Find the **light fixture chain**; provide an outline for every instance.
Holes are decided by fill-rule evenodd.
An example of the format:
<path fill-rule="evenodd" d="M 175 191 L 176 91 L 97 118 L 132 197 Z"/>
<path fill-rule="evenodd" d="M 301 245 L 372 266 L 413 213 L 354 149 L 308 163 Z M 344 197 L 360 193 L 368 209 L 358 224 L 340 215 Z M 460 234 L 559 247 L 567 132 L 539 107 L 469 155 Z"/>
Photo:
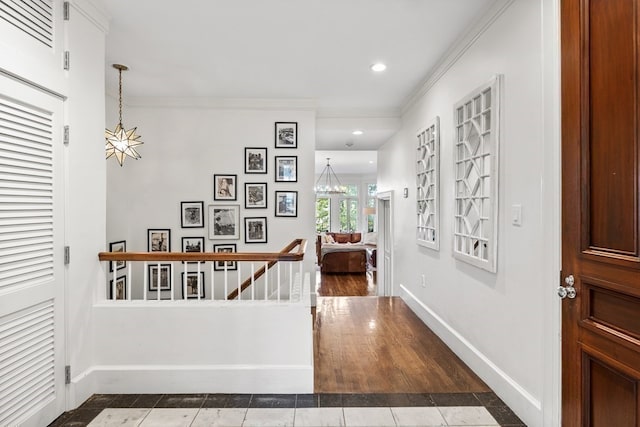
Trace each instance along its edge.
<path fill-rule="evenodd" d="M 122 128 L 122 70 L 120 67 L 119 72 L 119 123 Z"/>

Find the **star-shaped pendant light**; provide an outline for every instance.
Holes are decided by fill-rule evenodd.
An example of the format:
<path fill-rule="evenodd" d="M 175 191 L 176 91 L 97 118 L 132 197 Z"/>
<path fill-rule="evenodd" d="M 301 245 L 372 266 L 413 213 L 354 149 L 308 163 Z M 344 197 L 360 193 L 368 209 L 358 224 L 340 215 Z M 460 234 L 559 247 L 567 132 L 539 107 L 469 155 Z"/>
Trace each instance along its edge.
<path fill-rule="evenodd" d="M 128 156 L 135 159 L 141 158 L 141 155 L 133 148 L 144 143 L 139 140 L 141 136 L 135 134 L 137 128 L 126 130 L 122 123 L 122 71 L 128 70 L 128 67 L 120 64 L 112 64 L 119 72 L 119 121 L 114 130 L 112 131 L 108 129 L 105 130 L 106 146 L 106 158 L 115 157 L 121 167 L 125 159 Z"/>

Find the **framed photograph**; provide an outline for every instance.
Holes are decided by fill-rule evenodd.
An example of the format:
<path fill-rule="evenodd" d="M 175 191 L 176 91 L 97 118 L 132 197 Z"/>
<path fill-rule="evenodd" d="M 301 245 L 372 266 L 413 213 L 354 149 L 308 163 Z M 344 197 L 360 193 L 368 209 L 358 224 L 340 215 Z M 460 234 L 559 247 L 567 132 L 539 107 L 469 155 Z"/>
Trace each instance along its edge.
<path fill-rule="evenodd" d="M 170 252 L 170 229 L 148 229 L 148 252 Z"/>
<path fill-rule="evenodd" d="M 182 237 L 182 252 L 204 252 L 204 237 Z"/>
<path fill-rule="evenodd" d="M 152 264 L 148 266 L 148 291 L 158 291 L 158 284 L 160 288 L 160 291 L 171 290 L 172 288 L 173 277 L 172 264 Z"/>
<path fill-rule="evenodd" d="M 126 252 L 126 241 L 119 241 L 117 242 L 111 242 L 109 245 L 109 252 Z M 126 261 L 110 261 L 110 267 L 109 271 L 112 272 L 114 271 L 114 268 L 119 270 L 126 267 Z"/>
<path fill-rule="evenodd" d="M 275 156 L 275 182 L 297 182 L 297 156 Z"/>
<path fill-rule="evenodd" d="M 245 183 L 245 209 L 263 208 L 267 207 L 267 183 Z"/>
<path fill-rule="evenodd" d="M 214 175 L 214 200 L 231 200 L 235 201 L 237 198 L 237 175 Z"/>
<path fill-rule="evenodd" d="M 245 243 L 267 243 L 267 222 L 266 217 L 245 217 Z"/>
<path fill-rule="evenodd" d="M 214 264 L 214 270 L 221 271 L 225 269 L 225 263 L 227 271 L 237 270 L 237 263 L 234 261 L 216 261 Z M 213 249 L 214 253 L 232 253 L 236 252 L 236 244 L 214 244 Z"/>
<path fill-rule="evenodd" d="M 182 276 L 182 285 L 183 299 L 194 299 L 201 298 L 201 299 L 205 297 L 204 285 L 205 281 L 204 276 L 204 272 L 200 272 L 200 276 L 198 276 L 198 272 L 187 272 L 185 278 L 185 274 L 183 271 Z"/>
<path fill-rule="evenodd" d="M 208 219 L 209 223 L 209 239 L 214 240 L 226 240 L 239 239 L 240 237 L 239 223 L 240 217 L 240 205 L 209 205 Z"/>
<path fill-rule="evenodd" d="M 297 217 L 297 199 L 298 191 L 276 191 L 275 194 L 276 202 L 275 217 Z"/>
<path fill-rule="evenodd" d="M 197 202 L 181 202 L 181 228 L 204 228 L 204 203 L 201 201 Z"/>
<path fill-rule="evenodd" d="M 245 174 L 267 174 L 267 148 L 245 147 Z"/>
<path fill-rule="evenodd" d="M 114 291 L 113 280 L 110 281 L 109 289 L 110 295 L 110 300 L 124 300 L 127 298 L 126 293 L 126 276 L 116 277 L 115 290 L 115 298 L 114 295 Z"/>
<path fill-rule="evenodd" d="M 297 148 L 297 122 L 275 122 L 275 148 Z"/>

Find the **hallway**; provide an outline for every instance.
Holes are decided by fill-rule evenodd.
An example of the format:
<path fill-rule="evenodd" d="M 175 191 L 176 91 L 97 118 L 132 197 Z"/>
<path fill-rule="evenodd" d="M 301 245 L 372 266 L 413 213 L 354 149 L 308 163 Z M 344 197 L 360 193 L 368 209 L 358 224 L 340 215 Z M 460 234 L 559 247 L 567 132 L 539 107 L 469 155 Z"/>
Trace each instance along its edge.
<path fill-rule="evenodd" d="M 108 426 L 186 426 L 391 426 L 500 426 L 525 427 L 524 423 L 432 332 L 422 323 L 402 300 L 396 297 L 356 296 L 319 297 L 314 319 L 315 394 L 254 394 L 94 395 L 78 409 L 64 414 L 49 427 Z M 328 294 L 358 293 L 368 295 L 367 289 L 376 289 L 371 275 L 330 275 L 320 284 Z"/>
<path fill-rule="evenodd" d="M 316 393 L 438 393 L 487 392 L 491 391 L 434 333 L 430 331 L 399 297 L 323 297 L 318 299 L 314 329 L 315 389 Z"/>

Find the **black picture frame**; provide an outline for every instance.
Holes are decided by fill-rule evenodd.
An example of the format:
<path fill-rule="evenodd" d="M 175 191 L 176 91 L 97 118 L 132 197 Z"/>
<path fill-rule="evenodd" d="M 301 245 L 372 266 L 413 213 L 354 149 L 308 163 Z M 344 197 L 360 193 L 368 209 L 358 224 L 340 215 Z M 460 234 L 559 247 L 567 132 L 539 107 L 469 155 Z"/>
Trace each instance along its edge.
<path fill-rule="evenodd" d="M 262 209 L 267 208 L 267 201 L 268 197 L 267 188 L 267 183 L 245 183 L 245 209 Z"/>
<path fill-rule="evenodd" d="M 160 291 L 171 291 L 173 288 L 173 268 L 172 264 L 148 264 L 148 290 L 151 292 L 158 292 L 158 268 L 160 272 L 159 280 L 160 278 Z"/>
<path fill-rule="evenodd" d="M 209 205 L 208 222 L 209 220 L 209 240 L 235 240 L 240 239 L 240 205 Z"/>
<path fill-rule="evenodd" d="M 148 229 L 148 252 L 171 252 L 171 233 L 170 229 Z"/>
<path fill-rule="evenodd" d="M 214 188 L 213 195 L 213 199 L 217 201 L 233 201 L 237 200 L 237 175 L 229 174 L 214 174 L 213 179 Z"/>
<path fill-rule="evenodd" d="M 109 243 L 109 252 L 126 252 L 126 241 L 121 241 L 113 242 Z M 114 264 L 117 270 L 119 270 L 126 267 L 126 261 L 111 261 L 109 264 L 109 271 L 112 272 L 114 271 Z"/>
<path fill-rule="evenodd" d="M 275 191 L 275 217 L 297 217 L 298 195 L 298 191 Z"/>
<path fill-rule="evenodd" d="M 275 156 L 275 182 L 297 182 L 297 156 Z"/>
<path fill-rule="evenodd" d="M 200 276 L 200 280 L 198 284 L 198 272 L 186 272 L 186 279 L 184 271 L 181 274 L 181 284 L 183 299 L 198 299 L 198 290 L 200 295 L 199 298 L 204 300 L 205 296 L 205 275 L 203 271 L 199 272 Z"/>
<path fill-rule="evenodd" d="M 297 148 L 297 134 L 298 132 L 297 128 L 298 122 L 275 122 L 275 148 Z"/>
<path fill-rule="evenodd" d="M 245 147 L 245 174 L 267 174 L 267 147 Z"/>
<path fill-rule="evenodd" d="M 267 217 L 245 217 L 245 243 L 267 243 Z"/>
<path fill-rule="evenodd" d="M 204 252 L 205 241 L 204 237 L 182 237 L 182 252 Z"/>
<path fill-rule="evenodd" d="M 226 265 L 226 270 L 229 271 L 237 270 L 237 261 L 214 261 L 214 271 L 225 271 L 225 263 Z M 213 252 L 218 253 L 235 253 L 237 248 L 236 244 L 213 244 Z"/>
<path fill-rule="evenodd" d="M 116 297 L 113 295 L 114 291 L 113 280 L 110 280 L 109 285 L 109 300 L 127 300 L 127 289 L 126 282 L 127 276 L 120 276 L 115 279 L 116 281 L 115 287 Z"/>
<path fill-rule="evenodd" d="M 204 201 L 187 201 L 185 202 L 181 202 L 181 228 L 204 228 Z"/>

